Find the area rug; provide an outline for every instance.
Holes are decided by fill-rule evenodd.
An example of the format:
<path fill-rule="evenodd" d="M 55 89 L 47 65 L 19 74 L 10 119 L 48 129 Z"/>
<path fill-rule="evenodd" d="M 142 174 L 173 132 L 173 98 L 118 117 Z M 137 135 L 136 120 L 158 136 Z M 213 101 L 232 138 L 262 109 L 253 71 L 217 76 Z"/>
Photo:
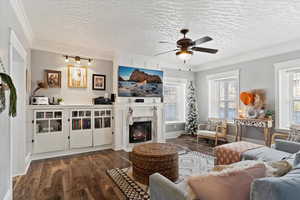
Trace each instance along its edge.
<path fill-rule="evenodd" d="M 132 174 L 132 168 L 131 167 L 122 169 L 116 168 L 107 170 L 107 174 L 109 175 L 125 196 L 127 200 L 149 200 L 150 198 L 148 191 L 148 186 L 140 183 L 134 180 Z M 199 175 L 206 172 L 210 171 L 214 166 L 214 157 L 209 155 L 194 151 L 179 154 L 179 179 L 174 183 L 177 184 L 185 180 L 188 176 L 193 175 Z"/>

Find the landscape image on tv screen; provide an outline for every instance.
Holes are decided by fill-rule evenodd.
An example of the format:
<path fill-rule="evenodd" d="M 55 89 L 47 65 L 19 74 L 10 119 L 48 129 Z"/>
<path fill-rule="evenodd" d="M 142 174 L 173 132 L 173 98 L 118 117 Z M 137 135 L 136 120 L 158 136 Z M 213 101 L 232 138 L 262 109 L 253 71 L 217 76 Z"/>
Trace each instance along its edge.
<path fill-rule="evenodd" d="M 136 68 L 123 66 L 119 66 L 118 77 L 118 95 L 121 97 L 162 97 L 163 89 L 163 72 L 158 70 L 153 70 L 140 68 Z"/>

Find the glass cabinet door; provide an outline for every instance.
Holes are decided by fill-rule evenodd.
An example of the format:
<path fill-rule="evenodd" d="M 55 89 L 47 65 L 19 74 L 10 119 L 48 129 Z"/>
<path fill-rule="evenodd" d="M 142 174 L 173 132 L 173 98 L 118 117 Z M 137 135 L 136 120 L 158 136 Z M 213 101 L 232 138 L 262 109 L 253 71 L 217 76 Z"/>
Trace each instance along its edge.
<path fill-rule="evenodd" d="M 37 120 L 36 123 L 36 133 L 39 134 L 48 133 L 49 131 L 49 120 Z"/>
<path fill-rule="evenodd" d="M 91 118 L 83 118 L 82 121 L 82 129 L 91 129 Z"/>
<path fill-rule="evenodd" d="M 95 123 L 94 121 L 95 127 L 95 129 L 98 129 L 102 128 L 102 118 L 95 118 Z"/>
<path fill-rule="evenodd" d="M 50 120 L 50 132 L 61 132 L 62 130 L 62 119 L 58 119 L 54 120 Z"/>
<path fill-rule="evenodd" d="M 104 128 L 110 128 L 111 126 L 111 118 L 109 117 L 105 117 L 104 120 Z"/>
<path fill-rule="evenodd" d="M 81 119 L 72 119 L 72 130 L 81 130 L 81 126 L 82 122 L 81 124 Z"/>

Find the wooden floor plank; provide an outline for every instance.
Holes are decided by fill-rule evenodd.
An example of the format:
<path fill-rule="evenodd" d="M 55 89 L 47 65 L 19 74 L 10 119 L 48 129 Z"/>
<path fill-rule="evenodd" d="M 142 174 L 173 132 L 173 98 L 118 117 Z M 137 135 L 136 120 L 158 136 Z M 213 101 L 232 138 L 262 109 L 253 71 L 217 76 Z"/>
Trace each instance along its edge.
<path fill-rule="evenodd" d="M 14 178 L 13 195 L 13 200 L 124 200 L 125 198 L 123 194 L 106 173 L 106 169 L 119 168 L 125 168 L 130 166 L 129 153 L 122 151 L 105 150 L 95 152 L 42 160 L 32 162 L 26 175 L 17 177 Z M 212 147 L 205 143 L 201 144 L 197 144 L 195 138 L 189 137 L 180 137 L 182 138 L 168 140 L 168 142 L 174 143 L 188 147 L 193 150 L 203 152 L 208 154 L 212 154 Z"/>

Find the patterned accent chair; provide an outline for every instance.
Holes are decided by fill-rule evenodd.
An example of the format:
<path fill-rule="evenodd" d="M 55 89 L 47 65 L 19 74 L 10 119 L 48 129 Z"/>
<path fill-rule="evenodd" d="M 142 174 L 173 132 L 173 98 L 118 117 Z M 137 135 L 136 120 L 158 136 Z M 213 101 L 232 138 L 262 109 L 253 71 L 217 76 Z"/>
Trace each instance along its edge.
<path fill-rule="evenodd" d="M 219 140 L 226 141 L 227 141 L 227 130 L 228 128 L 227 121 L 223 119 L 213 118 L 209 118 L 207 124 L 199 124 L 197 134 L 197 143 L 199 142 L 199 138 L 201 138 L 213 140 L 215 141 L 215 145 L 217 145 Z"/>

